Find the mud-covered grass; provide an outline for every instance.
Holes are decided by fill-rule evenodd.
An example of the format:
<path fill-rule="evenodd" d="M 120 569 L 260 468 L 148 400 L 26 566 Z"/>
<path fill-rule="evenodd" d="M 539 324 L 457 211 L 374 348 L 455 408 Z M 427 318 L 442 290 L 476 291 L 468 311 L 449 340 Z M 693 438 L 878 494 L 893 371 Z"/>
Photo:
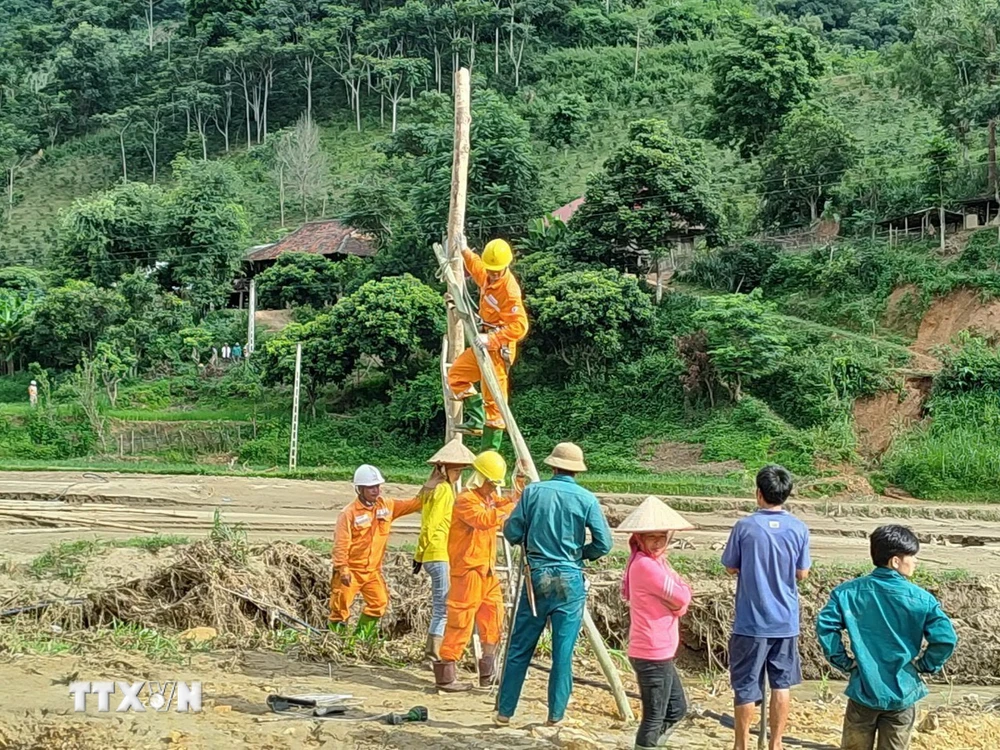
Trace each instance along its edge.
<path fill-rule="evenodd" d="M 85 571 L 89 560 L 103 549 L 114 548 L 124 548 L 141 549 L 154 553 L 169 547 L 189 544 L 190 540 L 185 536 L 157 534 L 123 540 L 76 540 L 58 544 L 38 556 L 28 564 L 29 573 L 37 579 L 52 577 L 68 582 L 78 582 Z"/>

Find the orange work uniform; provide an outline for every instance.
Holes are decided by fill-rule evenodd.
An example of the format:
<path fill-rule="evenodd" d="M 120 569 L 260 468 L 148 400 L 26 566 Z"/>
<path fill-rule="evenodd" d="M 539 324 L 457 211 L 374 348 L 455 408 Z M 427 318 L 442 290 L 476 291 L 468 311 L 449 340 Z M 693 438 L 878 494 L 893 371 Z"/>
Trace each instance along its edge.
<path fill-rule="evenodd" d="M 508 269 L 496 282 L 489 283 L 486 269 L 480 257 L 467 248 L 463 253 L 466 270 L 480 289 L 479 315 L 489 338 L 487 349 L 492 360 L 502 394 L 506 398 L 508 391 L 507 365 L 515 362 L 517 343 L 526 337 L 528 330 L 528 320 L 518 282 Z M 474 352 L 467 348 L 453 362 L 449 371 L 449 386 L 455 396 L 461 399 L 470 394 L 473 384 L 481 381 L 481 373 Z M 498 429 L 505 429 L 505 424 L 493 396 L 483 383 L 482 392 L 486 416 L 486 426 Z M 508 357 L 509 363 L 505 363 L 501 350 L 506 348 L 509 353 Z"/>
<path fill-rule="evenodd" d="M 381 569 L 393 520 L 421 509 L 421 500 L 418 496 L 409 500 L 396 500 L 380 497 L 371 508 L 356 499 L 341 511 L 337 521 L 332 556 L 333 568 L 330 603 L 330 622 L 345 622 L 349 619 L 350 608 L 359 591 L 365 602 L 364 614 L 377 618 L 383 616 L 388 606 L 388 591 Z M 346 571 L 350 573 L 351 581 L 346 585 L 341 582 L 341 575 Z"/>
<path fill-rule="evenodd" d="M 515 507 L 515 499 L 503 497 L 495 491 L 484 499 L 476 490 L 468 490 L 458 495 L 453 510 L 449 539 L 450 585 L 447 603 L 447 623 L 440 654 L 443 661 L 459 661 L 472 635 L 473 627 L 477 626 L 484 646 L 495 645 L 500 639 L 503 615 L 503 600 L 501 584 L 495 570 L 497 534 Z"/>

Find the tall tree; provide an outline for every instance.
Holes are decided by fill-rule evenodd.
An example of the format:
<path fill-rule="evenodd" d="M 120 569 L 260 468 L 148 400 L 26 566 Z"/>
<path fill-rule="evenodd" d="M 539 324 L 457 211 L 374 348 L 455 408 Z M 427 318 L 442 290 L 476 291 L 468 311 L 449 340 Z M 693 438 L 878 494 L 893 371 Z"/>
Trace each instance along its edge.
<path fill-rule="evenodd" d="M 575 215 L 571 226 L 579 233 L 572 252 L 581 260 L 598 261 L 616 268 L 634 270 L 645 267 L 642 257 L 656 260 L 668 254 L 682 238 L 703 234 L 712 244 L 721 237 L 722 221 L 721 201 L 705 156 L 703 143 L 678 136 L 661 120 L 640 120 L 630 126 L 628 142 L 610 155 L 601 172 L 590 178 L 583 204 Z"/>
<path fill-rule="evenodd" d="M 711 62 L 712 90 L 708 100 L 713 113 L 708 124 L 708 134 L 721 142 L 737 144 L 744 156 L 756 153 L 771 133 L 779 127 L 784 117 L 815 91 L 817 77 L 823 72 L 817 41 L 805 29 L 785 25 L 776 19 L 744 21 L 733 39 L 724 44 Z"/>
<path fill-rule="evenodd" d="M 957 157 L 954 143 L 945 137 L 938 135 L 929 140 L 923 156 L 924 180 L 924 188 L 927 199 L 934 202 L 938 206 L 939 216 L 939 237 L 941 252 L 945 250 L 946 205 L 949 195 L 949 188 L 958 170 Z"/>
<path fill-rule="evenodd" d="M 282 225 L 284 225 L 284 200 L 285 185 L 290 185 L 298 197 L 304 220 L 309 221 L 309 210 L 310 202 L 320 201 L 324 207 L 330 186 L 330 168 L 327 156 L 321 147 L 319 129 L 308 115 L 303 114 L 294 127 L 283 132 L 277 143 L 276 158 L 280 192 L 282 196 Z"/>
<path fill-rule="evenodd" d="M 94 119 L 102 125 L 114 131 L 119 138 L 122 181 L 128 183 L 128 176 L 125 139 L 126 133 L 136 124 L 138 116 L 138 109 L 134 106 L 127 106 L 115 112 L 95 115 Z"/>
<path fill-rule="evenodd" d="M 168 193 L 165 226 L 167 266 L 162 272 L 168 288 L 172 288 L 202 311 L 222 306 L 227 300 L 249 242 L 250 229 L 246 210 L 241 203 L 241 184 L 239 176 L 230 164 L 216 161 L 192 162 L 182 157 L 174 161 L 174 175 L 177 185 Z"/>
<path fill-rule="evenodd" d="M 0 363 L 2 363 L 4 374 L 10 375 L 15 372 L 17 364 L 16 358 L 19 352 L 37 302 L 34 298 L 28 297 L 9 289 L 0 289 Z"/>
<path fill-rule="evenodd" d="M 526 216 L 538 215 L 539 163 L 532 147 L 527 124 L 504 98 L 492 91 L 478 89 L 473 92 L 471 142 L 477 144 L 470 156 L 466 233 L 470 243 L 478 247 L 493 237 L 511 237 L 522 233 Z M 450 105 L 447 98 L 432 91 L 420 95 L 410 115 L 414 122 L 401 126 L 384 147 L 388 156 L 400 157 L 396 178 L 409 187 L 414 216 L 421 242 L 437 241 L 445 232 L 450 193 L 453 129 Z"/>
<path fill-rule="evenodd" d="M 708 353 L 714 372 L 734 402 L 742 400 L 744 386 L 750 381 L 767 376 L 779 369 L 782 360 L 789 352 L 787 340 L 773 304 L 763 301 L 760 289 L 756 289 L 748 295 L 736 294 L 708 298 L 706 306 L 694 312 L 693 321 L 706 332 L 708 346 Z"/>
<path fill-rule="evenodd" d="M 786 119 L 781 130 L 768 139 L 763 152 L 763 174 L 765 215 L 772 219 L 797 218 L 801 215 L 800 207 L 804 203 L 808 210 L 808 221 L 817 222 L 825 202 L 831 198 L 845 171 L 853 164 L 856 154 L 856 141 L 840 120 L 815 107 L 803 107 L 790 114 Z"/>

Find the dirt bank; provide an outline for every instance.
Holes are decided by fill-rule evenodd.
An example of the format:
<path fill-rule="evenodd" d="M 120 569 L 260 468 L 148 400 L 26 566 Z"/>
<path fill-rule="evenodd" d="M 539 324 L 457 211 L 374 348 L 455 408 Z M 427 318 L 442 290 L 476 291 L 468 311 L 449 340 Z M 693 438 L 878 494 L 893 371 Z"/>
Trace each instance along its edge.
<path fill-rule="evenodd" d="M 933 301 L 921 321 L 913 349 L 919 353 L 931 354 L 936 347 L 948 345 L 958 333 L 964 330 L 970 330 L 989 337 L 1000 335 L 1000 300 L 983 301 L 978 291 L 964 288 L 954 291 Z"/>
<path fill-rule="evenodd" d="M 929 392 L 932 382 L 930 378 L 912 378 L 906 378 L 901 392 L 892 391 L 879 393 L 874 396 L 856 400 L 853 411 L 859 451 L 866 458 L 877 458 L 887 450 L 898 435 L 911 428 L 922 419 L 923 403 Z"/>

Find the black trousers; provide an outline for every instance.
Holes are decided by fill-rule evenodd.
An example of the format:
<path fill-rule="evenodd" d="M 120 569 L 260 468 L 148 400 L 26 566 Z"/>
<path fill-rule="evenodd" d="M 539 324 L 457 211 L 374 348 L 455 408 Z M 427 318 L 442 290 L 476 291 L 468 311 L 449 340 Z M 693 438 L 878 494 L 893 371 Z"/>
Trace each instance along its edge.
<path fill-rule="evenodd" d="M 635 742 L 637 748 L 652 748 L 656 747 L 664 732 L 685 717 L 687 710 L 686 700 L 680 678 L 672 660 L 654 661 L 630 658 L 638 683 L 642 705 L 642 718 Z"/>

